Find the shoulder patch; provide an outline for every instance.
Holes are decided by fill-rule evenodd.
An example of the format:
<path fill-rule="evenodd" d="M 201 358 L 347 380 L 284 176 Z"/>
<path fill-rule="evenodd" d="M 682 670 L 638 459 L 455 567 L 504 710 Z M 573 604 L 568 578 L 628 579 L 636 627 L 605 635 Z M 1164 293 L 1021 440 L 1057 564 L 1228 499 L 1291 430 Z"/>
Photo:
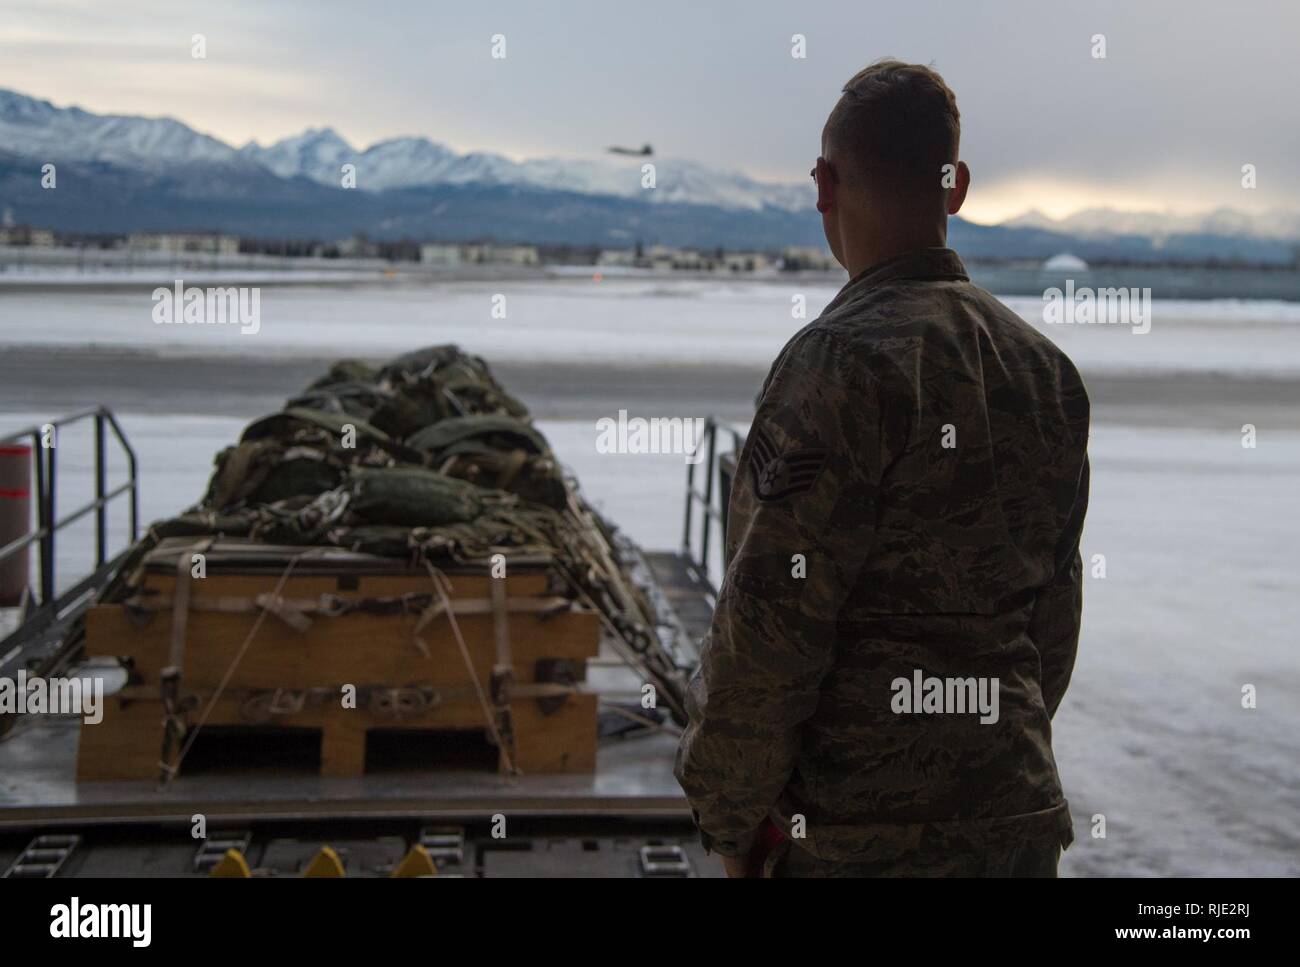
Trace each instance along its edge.
<path fill-rule="evenodd" d="M 749 460 L 755 494 L 760 501 L 771 502 L 811 490 L 824 467 L 827 450 L 823 448 L 800 448 L 781 453 L 760 429 L 754 432 L 754 443 Z"/>

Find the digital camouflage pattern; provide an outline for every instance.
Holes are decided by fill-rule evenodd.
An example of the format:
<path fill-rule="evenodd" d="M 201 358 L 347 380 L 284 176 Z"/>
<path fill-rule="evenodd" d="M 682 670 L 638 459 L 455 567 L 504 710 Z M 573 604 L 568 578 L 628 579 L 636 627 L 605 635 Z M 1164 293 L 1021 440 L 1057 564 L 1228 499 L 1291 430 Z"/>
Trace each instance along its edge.
<path fill-rule="evenodd" d="M 688 701 L 689 720 L 675 768 L 707 845 L 723 855 L 745 855 L 765 817 L 799 838 L 774 861 L 774 873 L 982 874 L 1043 868 L 1073 837 L 1051 747 L 1051 723 L 1073 669 L 1081 609 L 1080 533 L 1087 504 L 1089 403 L 1077 370 L 1049 340 L 969 280 L 956 253 L 940 247 L 908 253 L 853 278 L 819 317 L 789 341 L 770 371 L 739 464 L 728 514 L 728 568 Z M 919 671 L 934 678 L 998 678 L 999 719 L 982 725 L 979 713 L 895 714 L 891 682 Z"/>
<path fill-rule="evenodd" d="M 926 876 L 1056 877 L 1061 848 L 1056 842 L 1017 841 L 1011 836 L 1002 841 L 971 842 L 968 837 L 945 841 L 942 837 L 930 840 L 924 855 L 915 848 L 892 859 L 879 857 L 869 860 L 838 862 L 821 860 L 788 840 L 768 857 L 763 875 L 775 878 L 834 878 Z"/>

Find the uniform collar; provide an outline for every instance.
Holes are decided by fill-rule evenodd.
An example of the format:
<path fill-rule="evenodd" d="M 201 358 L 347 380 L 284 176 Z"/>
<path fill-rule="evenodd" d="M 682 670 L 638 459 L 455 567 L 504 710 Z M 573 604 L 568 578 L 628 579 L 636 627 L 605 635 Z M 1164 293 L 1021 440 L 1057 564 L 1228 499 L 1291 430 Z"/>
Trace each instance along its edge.
<path fill-rule="evenodd" d="M 959 256 L 952 249 L 944 247 L 932 247 L 909 251 L 869 267 L 850 280 L 840 291 L 828 309 L 838 304 L 851 294 L 875 287 L 893 281 L 906 279 L 927 280 L 953 280 L 968 281 L 969 277 Z"/>

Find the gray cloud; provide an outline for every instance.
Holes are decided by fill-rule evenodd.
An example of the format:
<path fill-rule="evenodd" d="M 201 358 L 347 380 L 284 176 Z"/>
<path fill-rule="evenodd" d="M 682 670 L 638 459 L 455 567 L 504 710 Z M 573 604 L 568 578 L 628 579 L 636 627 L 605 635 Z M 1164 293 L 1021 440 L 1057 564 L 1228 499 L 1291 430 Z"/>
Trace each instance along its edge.
<path fill-rule="evenodd" d="M 427 2 L 276 4 L 231 0 L 219 5 L 125 0 L 109 3 L 0 3 L 0 85 L 101 112 L 167 114 L 237 144 L 254 135 L 263 142 L 326 123 L 359 145 L 399 134 L 421 134 L 462 149 L 484 149 L 520 156 L 592 156 L 609 144 L 652 142 L 660 152 L 785 182 L 803 178 L 817 152 L 820 127 L 844 80 L 865 63 L 886 55 L 935 64 L 956 91 L 964 120 L 963 154 L 976 170 L 975 213 L 990 217 L 1033 206 L 1062 210 L 1089 204 L 1199 210 L 1223 205 L 1250 210 L 1300 207 L 1300 185 L 1294 177 L 1300 134 L 1295 38 L 1300 34 L 1300 5 L 1288 2 L 1000 3 L 725 3 L 667 0 L 646 4 L 573 2 L 459 5 Z M 1242 163 L 1258 165 L 1260 189 L 1247 193 L 1238 184 Z M 206 35 L 208 60 L 189 59 L 189 37 Z M 807 35 L 807 60 L 790 58 L 790 37 Z M 490 37 L 507 36 L 507 60 L 489 57 Z M 1090 37 L 1105 33 L 1108 58 L 1091 58 Z"/>

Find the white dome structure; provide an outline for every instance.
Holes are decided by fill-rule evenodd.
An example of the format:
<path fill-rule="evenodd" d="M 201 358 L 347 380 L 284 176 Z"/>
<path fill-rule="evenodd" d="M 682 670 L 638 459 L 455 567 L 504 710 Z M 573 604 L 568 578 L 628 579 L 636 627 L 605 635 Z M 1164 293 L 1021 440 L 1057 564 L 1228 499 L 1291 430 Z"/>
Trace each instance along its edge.
<path fill-rule="evenodd" d="M 1070 253 L 1059 253 L 1046 260 L 1042 266 L 1042 271 L 1053 272 L 1077 272 L 1088 271 L 1089 267 L 1084 260 Z"/>

